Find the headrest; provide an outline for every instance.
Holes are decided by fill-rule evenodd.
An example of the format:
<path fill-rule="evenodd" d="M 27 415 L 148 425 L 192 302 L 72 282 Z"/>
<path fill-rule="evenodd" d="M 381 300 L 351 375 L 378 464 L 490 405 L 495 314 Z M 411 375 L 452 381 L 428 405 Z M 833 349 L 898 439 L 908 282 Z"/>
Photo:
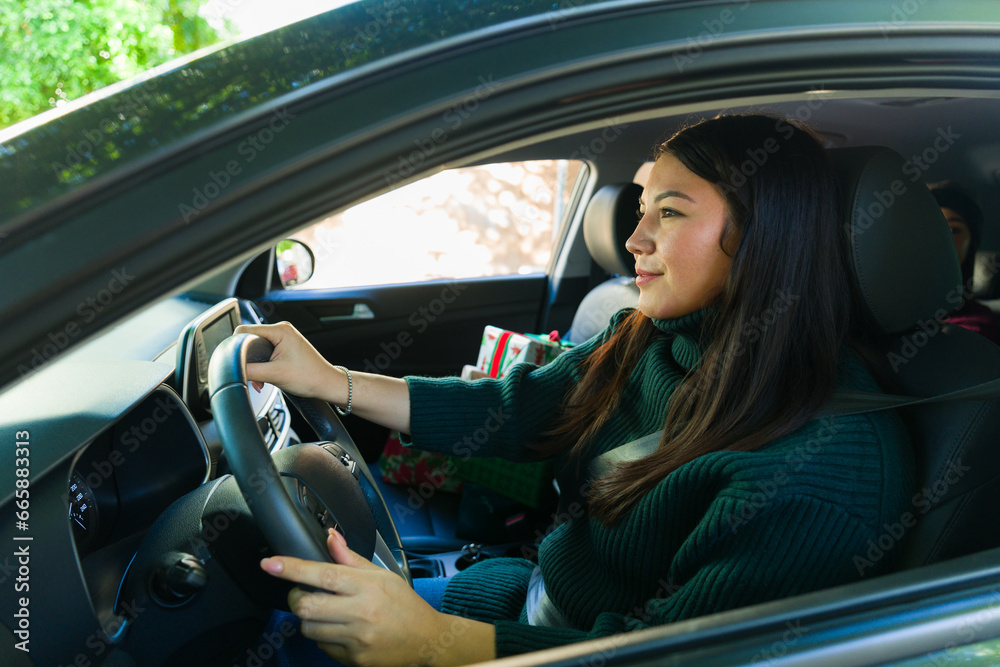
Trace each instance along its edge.
<path fill-rule="evenodd" d="M 584 236 L 586 245 L 595 262 L 609 273 L 635 277 L 635 260 L 625 247 L 625 242 L 634 231 L 638 222 L 636 214 L 643 187 L 633 183 L 607 185 L 598 190 L 588 203 L 584 216 Z"/>
<path fill-rule="evenodd" d="M 872 146 L 837 149 L 828 151 L 841 187 L 844 228 L 848 238 L 850 260 L 861 295 L 875 323 L 883 333 L 901 333 L 923 321 L 943 318 L 962 304 L 961 272 L 950 231 L 934 198 L 922 180 L 919 170 L 890 148 Z"/>

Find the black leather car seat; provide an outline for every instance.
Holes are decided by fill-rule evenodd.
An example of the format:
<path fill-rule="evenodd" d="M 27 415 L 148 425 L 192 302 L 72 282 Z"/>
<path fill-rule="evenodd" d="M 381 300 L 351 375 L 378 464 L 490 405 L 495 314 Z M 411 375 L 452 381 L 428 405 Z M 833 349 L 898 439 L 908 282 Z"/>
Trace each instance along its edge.
<path fill-rule="evenodd" d="M 942 318 L 958 306 L 962 277 L 949 230 L 933 197 L 921 181 L 913 182 L 904 170 L 905 158 L 881 146 L 830 150 L 841 187 L 844 221 L 853 269 L 863 304 L 871 321 L 866 328 L 867 356 L 886 392 L 921 397 L 939 395 L 1000 377 L 1000 348 L 987 339 L 961 327 L 941 323 Z M 995 520 L 1000 501 L 1000 401 L 994 399 L 941 402 L 898 408 L 912 438 L 917 466 L 917 482 L 909 512 L 892 525 L 885 526 L 885 533 L 863 558 L 892 557 L 899 568 L 913 567 L 1000 546 L 1000 529 Z"/>
<path fill-rule="evenodd" d="M 634 258 L 625 248 L 625 242 L 635 229 L 637 223 L 636 212 L 642 187 L 634 183 L 607 185 L 598 190 L 587 205 L 584 216 L 584 237 L 587 248 L 595 262 L 612 277 L 593 288 L 581 301 L 565 340 L 576 344 L 585 341 L 606 329 L 612 315 L 623 308 L 636 306 L 640 294 L 634 281 L 635 275 Z"/>

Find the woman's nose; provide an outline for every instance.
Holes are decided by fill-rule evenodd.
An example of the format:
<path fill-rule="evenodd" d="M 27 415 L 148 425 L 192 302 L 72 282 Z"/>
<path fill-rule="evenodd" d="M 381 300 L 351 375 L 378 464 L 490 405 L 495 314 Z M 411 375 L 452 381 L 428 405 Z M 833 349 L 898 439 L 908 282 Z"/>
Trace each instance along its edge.
<path fill-rule="evenodd" d="M 627 250 L 634 255 L 643 254 L 651 254 L 655 249 L 655 245 L 646 228 L 646 220 L 649 214 L 644 214 L 639 220 L 635 229 L 631 235 L 626 241 L 625 245 Z"/>

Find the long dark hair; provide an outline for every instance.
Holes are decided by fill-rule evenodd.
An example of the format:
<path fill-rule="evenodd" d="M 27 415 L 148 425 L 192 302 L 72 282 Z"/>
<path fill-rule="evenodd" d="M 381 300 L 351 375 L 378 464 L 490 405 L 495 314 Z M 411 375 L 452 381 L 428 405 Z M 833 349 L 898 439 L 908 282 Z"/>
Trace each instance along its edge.
<path fill-rule="evenodd" d="M 656 149 L 654 157 L 672 155 L 694 174 L 714 184 L 726 200 L 728 219 L 719 246 L 732 251 L 732 267 L 725 287 L 708 310 L 702 332 L 704 353 L 700 364 L 687 375 L 669 399 L 664 434 L 657 451 L 642 460 L 622 465 L 591 484 L 588 500 L 591 516 L 612 524 L 670 472 L 701 455 L 718 450 L 752 451 L 808 423 L 833 390 L 839 350 L 849 330 L 851 296 L 844 242 L 838 222 L 838 197 L 831 165 L 817 139 L 803 126 L 766 115 L 725 115 L 684 128 Z M 562 413 L 536 448 L 547 455 L 568 451 L 574 456 L 584 458 L 594 437 L 616 412 L 625 383 L 653 338 L 662 334 L 646 316 L 635 310 L 584 363 L 584 376 L 565 397 Z"/>

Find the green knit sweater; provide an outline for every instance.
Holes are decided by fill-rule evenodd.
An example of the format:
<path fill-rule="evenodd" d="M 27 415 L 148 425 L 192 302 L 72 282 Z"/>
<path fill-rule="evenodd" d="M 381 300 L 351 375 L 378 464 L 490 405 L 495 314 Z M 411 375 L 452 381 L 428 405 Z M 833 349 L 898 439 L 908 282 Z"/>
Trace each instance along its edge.
<path fill-rule="evenodd" d="M 546 593 L 574 628 L 528 626 L 524 609 L 532 562 L 502 557 L 482 562 L 453 577 L 445 592 L 442 611 L 496 624 L 496 655 L 504 656 L 666 623 L 846 583 L 884 570 L 892 554 L 873 564 L 858 559 L 904 511 L 913 486 L 913 456 L 903 427 L 895 413 L 881 413 L 820 419 L 753 452 L 716 451 L 693 460 L 666 476 L 621 520 L 610 528 L 578 511 L 541 541 L 539 560 Z M 579 363 L 601 343 L 601 335 L 563 354 L 545 368 L 520 363 L 502 380 L 476 380 L 407 378 L 411 400 L 411 439 L 415 447 L 455 455 L 500 456 L 517 461 L 528 457 L 525 447 L 545 429 L 571 385 L 580 379 Z M 671 321 L 654 321 L 661 332 L 643 355 L 626 386 L 621 407 L 596 437 L 594 456 L 662 428 L 668 399 L 680 379 L 700 358 L 699 336 L 702 311 Z M 842 354 L 837 381 L 838 388 L 880 391 L 856 354 Z M 578 467 L 556 459 L 557 477 L 562 489 L 579 488 L 583 480 L 574 476 Z M 614 316 L 608 332 L 620 324 L 627 311 Z"/>

